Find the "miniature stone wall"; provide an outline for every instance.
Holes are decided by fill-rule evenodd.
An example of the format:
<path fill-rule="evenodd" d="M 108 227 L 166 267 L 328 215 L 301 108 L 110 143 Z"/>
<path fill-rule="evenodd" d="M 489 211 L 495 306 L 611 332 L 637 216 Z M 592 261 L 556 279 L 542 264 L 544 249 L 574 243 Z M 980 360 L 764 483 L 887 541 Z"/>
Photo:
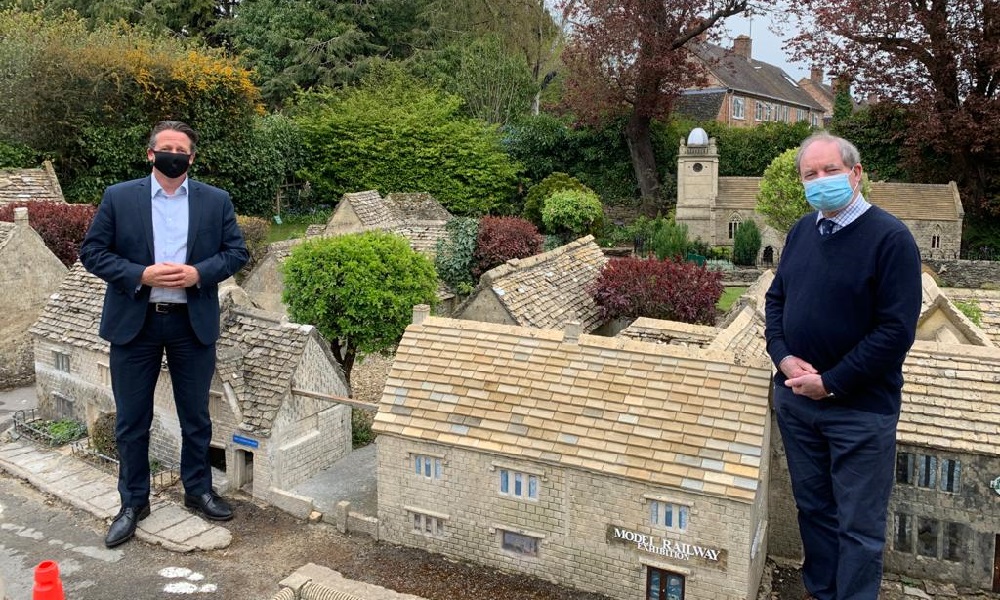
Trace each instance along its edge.
<path fill-rule="evenodd" d="M 984 261 L 939 259 L 923 257 L 923 262 L 935 271 L 940 287 L 973 288 L 1000 288 L 1000 261 Z"/>

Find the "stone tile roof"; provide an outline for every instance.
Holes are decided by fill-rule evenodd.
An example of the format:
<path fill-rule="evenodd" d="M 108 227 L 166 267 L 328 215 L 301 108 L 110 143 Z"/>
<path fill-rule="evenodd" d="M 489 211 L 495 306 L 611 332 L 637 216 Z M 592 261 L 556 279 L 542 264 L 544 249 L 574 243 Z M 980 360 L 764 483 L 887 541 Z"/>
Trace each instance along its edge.
<path fill-rule="evenodd" d="M 938 286 L 931 275 L 924 273 L 922 277 L 922 306 L 917 327 L 917 339 L 957 343 L 979 346 L 997 346 L 986 331 L 974 323 L 960 311 Z"/>
<path fill-rule="evenodd" d="M 719 334 L 720 330 L 715 327 L 640 317 L 615 336 L 657 344 L 669 344 L 687 347 L 706 348 Z"/>
<path fill-rule="evenodd" d="M 242 358 L 242 371 L 234 365 L 227 370 L 231 371 L 230 380 L 242 377 L 244 389 L 240 400 L 243 416 L 242 429 L 269 435 L 273 421 L 284 400 L 290 395 L 292 378 L 298 366 L 310 336 L 315 336 L 319 344 L 323 343 L 312 326 L 285 322 L 277 315 L 246 307 L 233 307 L 223 317 L 221 334 L 218 344 L 220 350 Z"/>
<path fill-rule="evenodd" d="M 601 323 L 598 307 L 586 289 L 593 283 L 608 260 L 594 240 L 593 236 L 588 236 L 547 252 L 523 259 L 514 259 L 483 274 L 476 291 L 466 302 L 472 301 L 476 295 L 490 289 L 517 324 L 530 327 L 561 329 L 567 321 L 579 321 L 584 331 L 594 331 Z M 459 306 L 455 314 L 462 312 Z"/>
<path fill-rule="evenodd" d="M 16 230 L 16 226 L 13 222 L 0 221 L 0 251 L 2 251 L 4 247 L 10 239 L 12 239 Z"/>
<path fill-rule="evenodd" d="M 921 184 L 878 182 L 871 182 L 871 202 L 879 206 L 902 220 L 960 221 L 964 216 L 959 193 L 955 181 L 948 184 Z"/>
<path fill-rule="evenodd" d="M 64 202 L 63 194 L 51 162 L 46 161 L 41 168 L 18 169 L 0 169 L 0 206 L 16 202 L 37 201 L 47 201 Z"/>
<path fill-rule="evenodd" d="M 734 91 L 776 100 L 795 106 L 805 107 L 821 112 L 825 109 L 818 103 L 780 68 L 771 64 L 752 59 L 747 59 L 717 45 L 702 42 L 692 47 L 694 53 L 705 62 L 707 67 L 721 83 Z"/>
<path fill-rule="evenodd" d="M 725 90 L 686 90 L 676 99 L 675 112 L 697 121 L 715 121 L 718 117 L 726 95 Z"/>
<path fill-rule="evenodd" d="M 99 337 L 98 332 L 106 283 L 85 270 L 80 262 L 76 262 L 65 275 L 58 290 L 52 294 L 29 333 L 59 343 L 91 350 L 107 352 L 109 347 L 108 343 Z"/>
<path fill-rule="evenodd" d="M 400 221 L 400 216 L 397 212 L 394 205 L 387 204 L 376 189 L 354 193 L 345 193 L 340 203 L 349 203 L 357 216 L 362 226 L 366 228 L 387 228 Z"/>
<path fill-rule="evenodd" d="M 412 222 L 399 224 L 391 228 L 392 232 L 401 235 L 409 240 L 411 248 L 420 253 L 433 257 L 436 253 L 438 241 L 448 237 L 445 222 L 425 222 Z"/>
<path fill-rule="evenodd" d="M 615 338 L 581 335 L 577 343 L 565 342 L 560 331 L 428 317 L 421 324 L 408 327 L 398 348 L 373 426 L 381 433 L 608 474 L 650 484 L 749 502 L 754 499 L 761 478 L 760 465 L 766 425 L 770 370 L 736 365 L 730 354 Z"/>
<path fill-rule="evenodd" d="M 980 309 L 982 314 L 981 321 L 981 327 L 994 344 L 1000 346 L 1000 290 L 947 288 L 945 292 L 951 300 L 975 303 Z"/>
<path fill-rule="evenodd" d="M 227 303 L 227 310 L 223 313 L 218 348 L 218 373 L 224 383 L 230 383 L 239 398 L 244 420 L 240 428 L 267 436 L 282 401 L 290 394 L 291 379 L 298 365 L 309 337 L 314 336 L 320 344 L 324 343 L 313 327 L 285 322 L 277 315 L 248 307 Z M 58 291 L 51 296 L 38 319 L 29 331 L 33 334 L 63 344 L 104 352 L 108 352 L 108 343 L 99 337 L 98 332 L 106 283 L 88 272 L 77 262 L 68 272 Z"/>
<path fill-rule="evenodd" d="M 947 184 L 915 184 L 888 182 L 871 182 L 870 201 L 902 220 L 958 221 L 965 217 L 957 188 L 954 182 Z M 755 210 L 761 177 L 719 177 L 716 207 L 720 210 Z"/>
<path fill-rule="evenodd" d="M 904 381 L 902 407 L 897 436 L 899 443 L 931 447 L 949 451 L 974 453 L 990 456 L 1000 455 L 1000 376 L 1000 348 L 916 341 L 904 364 Z"/>
<path fill-rule="evenodd" d="M 390 193 L 384 200 L 386 204 L 392 207 L 402 222 L 415 221 L 450 221 L 453 217 L 448 210 L 428 193 Z"/>

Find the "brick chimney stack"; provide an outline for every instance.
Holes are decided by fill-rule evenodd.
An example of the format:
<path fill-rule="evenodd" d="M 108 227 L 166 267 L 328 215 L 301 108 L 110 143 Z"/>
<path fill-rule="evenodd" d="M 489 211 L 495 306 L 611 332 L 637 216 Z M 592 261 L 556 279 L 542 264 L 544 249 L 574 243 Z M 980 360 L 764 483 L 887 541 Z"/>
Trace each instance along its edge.
<path fill-rule="evenodd" d="M 752 40 L 749 36 L 741 35 L 734 39 L 732 51 L 733 53 L 746 59 L 749 61 L 752 57 Z"/>
<path fill-rule="evenodd" d="M 822 84 L 823 80 L 824 73 L 822 68 L 815 66 L 811 68 L 810 75 L 810 80 L 818 84 Z"/>
<path fill-rule="evenodd" d="M 28 211 L 27 207 L 18 207 L 14 209 L 14 223 L 18 226 L 29 227 L 29 222 Z"/>

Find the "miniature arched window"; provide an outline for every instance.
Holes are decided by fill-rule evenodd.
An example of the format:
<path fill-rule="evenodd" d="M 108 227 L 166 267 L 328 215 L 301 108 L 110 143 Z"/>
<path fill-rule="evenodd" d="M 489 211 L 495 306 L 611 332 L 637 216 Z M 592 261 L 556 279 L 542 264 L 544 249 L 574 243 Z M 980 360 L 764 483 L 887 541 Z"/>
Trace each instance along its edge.
<path fill-rule="evenodd" d="M 728 227 L 728 237 L 730 240 L 734 239 L 736 231 L 742 223 L 743 220 L 739 213 L 733 213 L 730 217 Z"/>
<path fill-rule="evenodd" d="M 938 249 L 941 247 L 941 243 L 942 229 L 940 225 L 936 225 L 933 232 L 931 239 L 931 249 Z"/>

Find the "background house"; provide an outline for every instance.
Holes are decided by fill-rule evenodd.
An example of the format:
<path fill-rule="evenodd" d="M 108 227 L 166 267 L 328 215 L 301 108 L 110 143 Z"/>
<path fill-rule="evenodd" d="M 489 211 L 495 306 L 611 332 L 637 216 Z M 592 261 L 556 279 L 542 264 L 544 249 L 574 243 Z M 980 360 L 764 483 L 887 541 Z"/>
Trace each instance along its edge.
<path fill-rule="evenodd" d="M 568 321 L 578 321 L 585 332 L 592 332 L 604 326 L 599 309 L 588 291 L 588 286 L 594 283 L 608 260 L 592 236 L 587 236 L 547 252 L 522 259 L 513 259 L 484 273 L 472 294 L 456 308 L 453 314 L 454 318 L 539 328 L 562 329 Z"/>
<path fill-rule="evenodd" d="M 736 37 L 730 50 L 704 41 L 691 47 L 694 56 L 707 71 L 708 83 L 701 88 L 685 90 L 677 101 L 676 112 L 698 121 L 717 121 L 736 126 L 753 126 L 761 123 L 778 121 L 789 123 L 804 121 L 814 126 L 822 125 L 827 110 L 780 68 L 752 58 L 752 38 L 742 35 Z"/>
<path fill-rule="evenodd" d="M 733 247 L 735 233 L 742 222 L 749 220 L 755 221 L 762 233 L 761 261 L 765 263 L 777 261 L 783 248 L 784 234 L 766 224 L 762 215 L 756 212 L 757 198 L 761 177 L 719 177 L 719 157 L 714 139 L 710 139 L 707 145 L 697 145 L 681 139 L 678 160 L 678 199 L 676 211 L 676 221 L 687 226 L 690 238 L 698 238 L 712 246 Z M 959 258 L 964 211 L 956 184 L 921 184 L 872 182 L 869 201 L 893 214 L 907 225 L 914 237 L 924 258 Z"/>
<path fill-rule="evenodd" d="M 42 310 L 50 294 L 56 290 L 66 272 L 66 266 L 50 251 L 41 238 L 29 225 L 27 208 L 15 208 L 15 222 L 0 222 L 0 313 L 3 317 L 0 321 L 0 389 L 26 384 L 34 378 L 34 354 L 29 329 Z"/>
<path fill-rule="evenodd" d="M 219 291 L 223 308 L 216 370 L 209 398 L 214 431 L 210 451 L 217 489 L 242 488 L 257 498 L 280 505 L 288 490 L 351 451 L 351 408 L 339 402 L 349 396 L 348 386 L 325 341 L 313 327 L 286 322 L 281 316 L 254 308 L 236 284 L 227 284 Z M 97 335 L 106 283 L 85 271 L 79 263 L 72 267 L 31 330 L 36 352 L 36 380 L 41 412 L 48 418 L 72 417 L 91 425 L 102 415 L 116 411 L 111 387 L 107 343 Z M 169 374 L 164 368 L 157 383 L 150 449 L 151 457 L 166 465 L 179 465 L 180 433 Z"/>
<path fill-rule="evenodd" d="M 0 206 L 12 203 L 20 203 L 30 201 L 45 201 L 64 202 L 63 193 L 51 161 L 45 161 L 41 167 L 37 168 L 11 169 L 0 169 Z"/>
<path fill-rule="evenodd" d="M 374 425 L 378 432 L 379 538 L 624 599 L 644 597 L 651 587 L 671 598 L 739 600 L 756 596 L 766 555 L 769 368 L 741 365 L 731 346 L 744 335 L 733 330 L 715 347 L 705 349 L 579 334 L 575 327 L 562 331 L 427 317 L 418 312 L 400 343 Z"/>

